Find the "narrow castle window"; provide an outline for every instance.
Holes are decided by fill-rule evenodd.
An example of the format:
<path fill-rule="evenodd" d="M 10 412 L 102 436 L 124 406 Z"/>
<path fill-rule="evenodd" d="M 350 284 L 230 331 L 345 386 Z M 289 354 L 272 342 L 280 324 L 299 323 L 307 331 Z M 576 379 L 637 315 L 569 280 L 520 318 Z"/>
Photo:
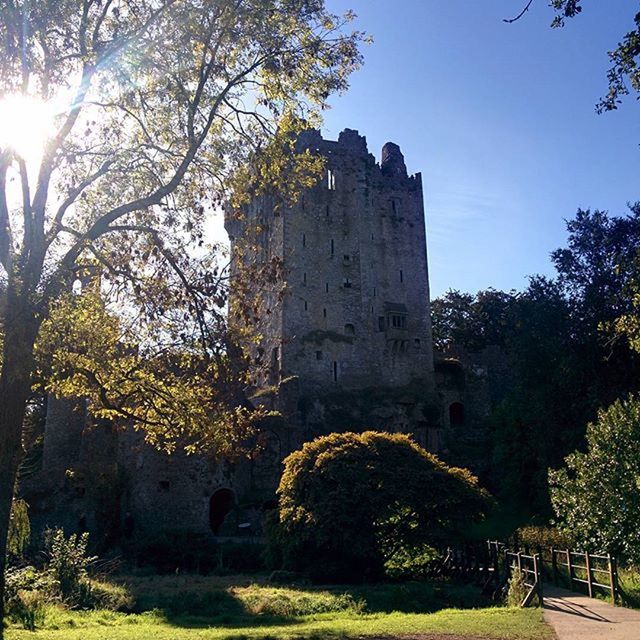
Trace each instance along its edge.
<path fill-rule="evenodd" d="M 327 310 L 325 307 L 323 310 L 323 317 L 326 318 L 327 316 Z"/>
<path fill-rule="evenodd" d="M 385 331 L 386 327 L 385 317 L 383 316 L 379 316 L 378 319 L 378 330 L 381 331 Z"/>
<path fill-rule="evenodd" d="M 403 271 L 402 268 L 399 272 L 399 276 L 401 284 L 403 281 Z"/>
<path fill-rule="evenodd" d="M 331 239 L 330 242 L 330 255 L 333 256 L 334 256 L 335 252 L 335 246 L 334 239 Z"/>
<path fill-rule="evenodd" d="M 322 352 L 321 350 L 317 350 L 316 353 L 316 360 L 320 361 L 321 359 L 322 361 Z"/>
<path fill-rule="evenodd" d="M 327 171 L 327 185 L 329 190 L 334 190 L 336 189 L 336 185 L 335 174 L 333 170 L 329 169 Z"/>
<path fill-rule="evenodd" d="M 455 402 L 450 405 L 449 410 L 449 419 L 451 427 L 456 427 L 463 426 L 465 422 L 465 414 L 464 405 L 459 402 Z"/>
<path fill-rule="evenodd" d="M 373 297 L 376 297 L 376 287 L 374 287 L 373 290 Z"/>
<path fill-rule="evenodd" d="M 347 323 L 344 328 L 345 330 L 345 334 L 350 335 L 355 335 L 355 328 L 353 324 L 349 323 Z"/>
<path fill-rule="evenodd" d="M 421 341 L 419 338 L 415 338 L 414 341 L 414 346 L 416 349 L 420 349 L 421 347 Z"/>
<path fill-rule="evenodd" d="M 303 274 L 303 285 L 305 285 L 306 287 L 307 281 L 307 275 L 305 271 Z"/>
<path fill-rule="evenodd" d="M 308 311 L 308 301 L 305 300 L 304 303 L 304 310 L 307 311 Z"/>
<path fill-rule="evenodd" d="M 338 378 L 338 365 L 337 361 L 333 361 L 333 381 L 336 382 L 337 382 Z"/>
<path fill-rule="evenodd" d="M 348 278 L 344 278 L 344 282 L 343 284 L 344 288 L 350 288 L 352 287 L 352 283 L 350 279 Z"/>
<path fill-rule="evenodd" d="M 303 233 L 302 236 L 302 247 L 305 248 L 306 246 L 306 234 Z"/>
<path fill-rule="evenodd" d="M 328 205 L 326 205 L 326 209 L 325 212 L 327 217 L 331 216 L 330 215 L 330 206 Z"/>
<path fill-rule="evenodd" d="M 343 257 L 344 262 L 346 262 L 346 263 L 350 262 L 350 255 L 348 254 L 344 254 Z"/>
<path fill-rule="evenodd" d="M 325 284 L 325 290 L 328 294 L 329 290 L 329 284 L 327 281 Z"/>

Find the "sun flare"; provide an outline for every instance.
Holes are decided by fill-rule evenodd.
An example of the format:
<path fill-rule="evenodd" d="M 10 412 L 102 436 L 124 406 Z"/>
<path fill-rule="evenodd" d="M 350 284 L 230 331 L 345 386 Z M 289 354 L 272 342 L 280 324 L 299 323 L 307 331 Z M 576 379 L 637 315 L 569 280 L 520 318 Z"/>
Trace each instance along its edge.
<path fill-rule="evenodd" d="M 38 162 L 43 152 L 45 144 L 53 132 L 54 110 L 50 104 L 32 96 L 20 94 L 4 96 L 0 101 L 0 149 L 9 148 L 24 159 L 27 164 Z"/>

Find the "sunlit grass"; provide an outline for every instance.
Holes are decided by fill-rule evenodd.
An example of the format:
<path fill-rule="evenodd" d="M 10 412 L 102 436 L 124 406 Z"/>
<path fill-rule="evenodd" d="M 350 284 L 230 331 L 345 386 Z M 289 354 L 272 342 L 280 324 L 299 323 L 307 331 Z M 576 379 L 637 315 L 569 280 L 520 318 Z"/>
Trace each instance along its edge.
<path fill-rule="evenodd" d="M 498 638 L 519 640 L 550 639 L 554 636 L 543 623 L 540 609 L 489 608 L 481 610 L 444 610 L 431 614 L 408 614 L 402 613 L 359 615 L 344 613 L 323 614 L 293 619 L 285 624 L 262 624 L 257 619 L 252 626 L 214 626 L 206 618 L 186 617 L 169 621 L 159 612 L 149 612 L 142 614 L 118 614 L 106 612 L 48 612 L 49 621 L 46 629 L 35 632 L 10 630 L 7 639 L 67 640 L 138 640 L 149 638 L 157 640 L 239 640 L 243 638 L 259 640 L 273 639 L 352 638 L 371 636 L 399 637 L 417 633 L 454 634 L 466 637 Z"/>
<path fill-rule="evenodd" d="M 497 607 L 484 600 L 475 587 L 445 583 L 405 583 L 317 588 L 309 587 L 285 587 L 252 583 L 252 577 L 220 577 L 178 576 L 122 577 L 119 582 L 128 586 L 137 613 L 120 613 L 109 611 L 71 611 L 51 605 L 46 610 L 44 627 L 33 634 L 14 625 L 8 632 L 7 639 L 62 640 L 140 640 L 149 638 L 157 640 L 321 639 L 372 637 L 401 637 L 419 633 L 450 634 L 472 638 L 496 638 L 526 640 L 553 638 L 544 624 L 539 610 Z"/>

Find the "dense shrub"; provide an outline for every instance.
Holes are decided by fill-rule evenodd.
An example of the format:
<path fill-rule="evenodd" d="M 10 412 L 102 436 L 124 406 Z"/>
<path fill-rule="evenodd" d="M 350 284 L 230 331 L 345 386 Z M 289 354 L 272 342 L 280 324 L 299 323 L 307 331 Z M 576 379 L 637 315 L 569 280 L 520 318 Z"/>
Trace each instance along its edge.
<path fill-rule="evenodd" d="M 388 577 L 395 579 L 405 579 L 417 580 L 427 578 L 433 565 L 433 561 L 440 556 L 439 552 L 429 545 L 423 545 L 400 549 L 390 558 L 385 563 L 385 572 Z"/>
<path fill-rule="evenodd" d="M 506 600 L 508 606 L 518 607 L 523 602 L 529 591 L 525 584 L 525 573 L 516 568 L 512 570 L 508 583 Z"/>
<path fill-rule="evenodd" d="M 82 597 L 85 590 L 89 567 L 97 558 L 87 555 L 89 537 L 87 532 L 81 535 L 73 534 L 68 538 L 64 535 L 64 530 L 58 529 L 46 533 L 45 540 L 45 546 L 48 557 L 48 570 L 57 587 L 60 597 L 65 601 L 76 604 L 78 599 Z"/>
<path fill-rule="evenodd" d="M 31 566 L 21 568 L 11 568 L 6 571 L 4 599 L 5 609 L 8 618 L 23 625 L 25 629 L 33 631 L 38 626 L 42 626 L 44 619 L 44 606 L 47 601 L 52 601 L 56 599 L 52 582 L 47 572 L 41 572 Z"/>
<path fill-rule="evenodd" d="M 593 552 L 608 552 L 630 563 L 640 563 L 640 449 L 640 401 L 636 396 L 616 402 L 608 408 L 599 412 L 597 422 L 588 425 L 586 434 L 587 448 L 586 452 L 575 452 L 566 458 L 566 467 L 549 473 L 552 504 L 562 529 L 571 533 L 580 547 Z"/>
<path fill-rule="evenodd" d="M 278 491 L 280 497 L 278 525 L 267 528 L 271 546 L 280 550 L 285 569 L 304 571 L 316 581 L 356 581 L 379 578 L 384 574 L 385 564 L 400 553 L 424 552 L 425 547 L 454 543 L 462 537 L 472 521 L 481 517 L 488 503 L 488 496 L 478 485 L 475 477 L 465 470 L 448 467 L 405 435 L 369 431 L 360 434 L 350 433 L 334 434 L 316 439 L 288 457 Z"/>
<path fill-rule="evenodd" d="M 8 604 L 6 611 L 9 618 L 21 624 L 26 630 L 33 631 L 44 625 L 47 599 L 46 595 L 37 590 L 19 590 L 15 596 Z"/>
<path fill-rule="evenodd" d="M 533 552 L 538 548 L 546 549 L 548 548 L 563 549 L 572 548 L 574 545 L 574 539 L 570 532 L 561 530 L 554 527 L 529 526 L 519 528 L 516 532 L 516 537 L 518 544 L 530 548 Z"/>

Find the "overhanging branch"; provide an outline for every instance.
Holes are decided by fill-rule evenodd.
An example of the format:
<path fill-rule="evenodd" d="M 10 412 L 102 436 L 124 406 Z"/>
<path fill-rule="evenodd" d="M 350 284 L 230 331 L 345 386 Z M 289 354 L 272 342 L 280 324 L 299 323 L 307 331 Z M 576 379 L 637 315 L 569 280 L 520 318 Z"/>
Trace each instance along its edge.
<path fill-rule="evenodd" d="M 533 0 L 529 0 L 525 7 L 522 10 L 518 15 L 513 18 L 509 19 L 503 19 L 503 22 L 510 24 L 515 22 L 521 19 L 529 9 L 533 2 Z"/>

